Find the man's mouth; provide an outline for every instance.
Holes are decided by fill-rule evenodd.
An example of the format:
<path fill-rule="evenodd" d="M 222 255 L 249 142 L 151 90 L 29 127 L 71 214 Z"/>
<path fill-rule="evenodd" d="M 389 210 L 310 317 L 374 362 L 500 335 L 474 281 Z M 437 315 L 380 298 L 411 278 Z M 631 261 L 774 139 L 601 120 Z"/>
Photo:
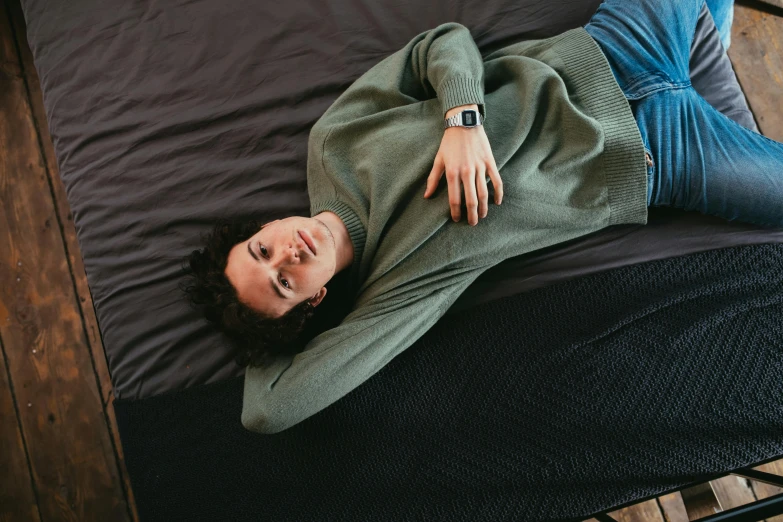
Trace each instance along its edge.
<path fill-rule="evenodd" d="M 312 240 L 308 235 L 307 232 L 302 230 L 298 232 L 299 235 L 302 240 L 309 249 L 311 254 L 314 256 L 316 255 L 316 252 L 314 244 Z"/>

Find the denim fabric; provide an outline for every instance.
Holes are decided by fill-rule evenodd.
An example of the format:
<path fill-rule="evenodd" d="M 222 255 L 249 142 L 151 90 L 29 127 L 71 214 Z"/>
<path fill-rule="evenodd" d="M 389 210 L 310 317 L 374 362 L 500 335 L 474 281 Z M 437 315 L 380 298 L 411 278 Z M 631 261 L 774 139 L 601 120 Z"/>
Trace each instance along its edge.
<path fill-rule="evenodd" d="M 668 206 L 773 228 L 783 228 L 783 144 L 746 129 L 712 107 L 692 87 L 689 76 L 689 53 L 699 13 L 706 0 L 605 0 L 585 27 L 603 51 L 636 119 L 646 150 L 652 160 L 648 162 L 648 206 Z"/>
<path fill-rule="evenodd" d="M 708 7 L 721 38 L 721 41 L 725 50 L 728 50 L 731 42 L 731 28 L 734 16 L 734 0 L 706 0 Z"/>

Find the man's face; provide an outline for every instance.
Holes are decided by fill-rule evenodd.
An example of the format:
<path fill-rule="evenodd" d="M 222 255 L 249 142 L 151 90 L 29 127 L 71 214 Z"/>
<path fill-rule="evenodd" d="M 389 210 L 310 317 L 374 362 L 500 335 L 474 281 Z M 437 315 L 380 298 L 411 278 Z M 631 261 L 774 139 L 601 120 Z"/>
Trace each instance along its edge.
<path fill-rule="evenodd" d="M 328 227 L 318 219 L 298 216 L 293 216 L 265 224 L 258 232 L 247 240 L 234 246 L 229 253 L 225 274 L 238 293 L 240 300 L 252 308 L 269 316 L 280 317 L 293 307 L 308 298 L 314 306 L 320 303 L 326 292 L 324 286 L 335 274 L 337 256 L 335 241 Z M 301 232 L 308 235 L 314 246 L 314 256 L 298 233 Z"/>

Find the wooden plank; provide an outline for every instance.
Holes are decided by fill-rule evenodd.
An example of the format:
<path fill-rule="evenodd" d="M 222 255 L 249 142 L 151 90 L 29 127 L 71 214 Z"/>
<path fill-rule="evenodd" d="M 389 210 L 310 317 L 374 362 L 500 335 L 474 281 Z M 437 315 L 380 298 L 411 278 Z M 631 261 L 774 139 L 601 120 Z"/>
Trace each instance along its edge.
<path fill-rule="evenodd" d="M 722 507 L 715 494 L 710 482 L 705 482 L 680 490 L 681 497 L 685 506 L 689 520 L 696 520 L 723 511 Z"/>
<path fill-rule="evenodd" d="M 736 3 L 734 20 L 732 28 L 732 41 L 728 52 L 739 81 L 748 100 L 749 105 L 755 116 L 762 134 L 779 142 L 783 142 L 783 17 L 762 11 Z"/>
<path fill-rule="evenodd" d="M 665 522 L 664 517 L 655 499 L 651 499 L 618 510 L 607 512 L 608 515 L 618 522 Z M 592 522 L 597 522 L 596 518 L 587 519 Z"/>
<path fill-rule="evenodd" d="M 733 475 L 729 475 L 710 481 L 716 496 L 719 500 L 722 511 L 726 511 L 744 505 L 750 504 L 756 500 L 752 490 L 744 478 Z"/>
<path fill-rule="evenodd" d="M 41 521 L 28 461 L 28 456 L 22 436 L 19 416 L 8 376 L 8 369 L 5 363 L 5 357 L 0 359 L 0 471 L 0 521 Z M 12 32 L 5 11 L 0 11 L 0 98 L 5 90 L 5 86 L 17 81 L 20 76 L 20 71 L 13 39 L 1 35 L 8 35 Z M 5 306 L 5 301 L 0 298 L 0 325 L 8 325 L 11 321 L 12 310 Z M 6 348 L 0 336 L 0 349 L 5 353 Z M 5 267 L 0 264 L 0 271 L 5 271 Z M 0 121 L 4 114 L 0 111 Z"/>
<path fill-rule="evenodd" d="M 7 364 L 8 385 L 14 396 L 19 429 L 27 450 L 27 459 L 41 520 L 130 520 L 107 427 L 105 412 L 67 259 L 23 76 L 0 75 L 0 231 L 3 247 L 0 251 L 0 302 L 4 311 L 0 331 L 4 360 Z M 13 39 L 13 31 L 0 31 L 0 40 Z M 3 9 L 0 16 L 7 20 L 8 9 Z M 3 49 L 16 48 L 5 43 Z"/>
<path fill-rule="evenodd" d="M 661 506 L 661 509 L 667 522 L 689 522 L 688 513 L 681 494 L 680 492 L 676 492 L 663 495 L 657 499 Z"/>
<path fill-rule="evenodd" d="M 4 360 L 0 358 L 0 425 L 0 471 L 0 520 L 5 522 L 26 521 L 40 522 L 40 517 L 23 441 L 19 424 L 19 417 L 14 406 L 13 395 L 7 377 L 7 368 Z M 7 311 L 0 302 L 0 320 L 4 321 L 7 316 Z"/>
<path fill-rule="evenodd" d="M 54 195 L 54 199 L 63 237 L 68 255 L 68 263 L 70 267 L 83 320 L 87 334 L 87 339 L 100 385 L 100 392 L 109 422 L 109 430 L 117 460 L 124 493 L 134 522 L 139 520 L 129 475 L 127 471 L 113 405 L 114 397 L 110 375 L 93 303 L 86 276 L 83 259 L 79 248 L 74 225 L 64 186 L 60 177 L 54 149 L 45 112 L 39 77 L 35 68 L 33 56 L 28 44 L 24 17 L 19 0 L 13 0 L 9 2 L 12 23 L 14 28 L 21 62 L 21 73 L 25 79 L 34 120 L 39 136 L 47 173 Z"/>
<path fill-rule="evenodd" d="M 9 9 L 9 15 L 15 36 L 17 52 L 20 57 L 20 74 L 24 77 L 28 89 L 34 120 L 36 127 L 40 132 L 46 166 L 48 172 L 52 178 L 59 178 L 59 172 L 57 166 L 53 147 L 48 129 L 48 125 L 44 110 L 39 78 L 36 71 L 32 54 L 27 41 L 26 27 L 22 10 L 19 0 L 9 0 L 7 4 Z M 36 103 L 39 99 L 41 103 Z"/>
<path fill-rule="evenodd" d="M 5 12 L 0 9 L 0 36 L 5 35 L 7 37 L 0 37 L 0 73 L 9 76 L 20 76 L 20 69 L 15 44 L 13 39 L 8 37 L 11 33 L 11 29 Z"/>
<path fill-rule="evenodd" d="M 0 425 L 0 471 L 0 520 L 5 522 L 20 521 L 41 521 L 38 509 L 25 450 L 11 388 L 7 378 L 7 369 L 4 359 L 0 358 Z M 0 302 L 0 320 L 5 322 L 8 312 Z"/>
<path fill-rule="evenodd" d="M 763 499 L 783 493 L 783 488 L 773 485 L 758 481 L 741 478 L 744 481 L 751 487 L 757 499 Z M 751 468 L 753 469 L 780 476 L 783 476 L 783 459 Z M 783 515 L 779 515 L 773 517 L 767 518 L 765 522 L 783 522 Z"/>
<path fill-rule="evenodd" d="M 0 470 L 4 471 L 0 474 L 0 521 L 41 521 L 28 464 L 27 455 L 22 438 L 19 420 L 14 402 L 13 394 L 7 377 L 8 371 L 4 359 L 0 358 L 0 430 Z M 0 299 L 0 323 L 6 324 L 10 323 L 10 312 Z M 0 34 L 8 29 L 7 18 L 0 12 Z M 8 83 L 10 77 L 0 69 L 0 89 Z M 0 58 L 8 56 L 0 47 Z M 0 348 L 5 349 L 0 342 Z"/>

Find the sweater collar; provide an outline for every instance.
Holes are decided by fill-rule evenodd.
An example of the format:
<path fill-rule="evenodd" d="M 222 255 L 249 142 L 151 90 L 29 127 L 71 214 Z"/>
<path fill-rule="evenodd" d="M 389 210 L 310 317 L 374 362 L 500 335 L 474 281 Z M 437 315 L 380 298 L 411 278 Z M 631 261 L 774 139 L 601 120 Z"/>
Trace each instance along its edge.
<path fill-rule="evenodd" d="M 360 286 L 359 276 L 360 272 L 359 267 L 364 250 L 366 241 L 366 230 L 363 224 L 354 210 L 342 201 L 335 199 L 325 202 L 311 213 L 316 216 L 319 212 L 330 211 L 334 213 L 342 220 L 348 231 L 353 247 L 354 257 L 351 265 L 349 268 L 350 272 L 349 276 L 351 291 L 355 294 Z"/>

